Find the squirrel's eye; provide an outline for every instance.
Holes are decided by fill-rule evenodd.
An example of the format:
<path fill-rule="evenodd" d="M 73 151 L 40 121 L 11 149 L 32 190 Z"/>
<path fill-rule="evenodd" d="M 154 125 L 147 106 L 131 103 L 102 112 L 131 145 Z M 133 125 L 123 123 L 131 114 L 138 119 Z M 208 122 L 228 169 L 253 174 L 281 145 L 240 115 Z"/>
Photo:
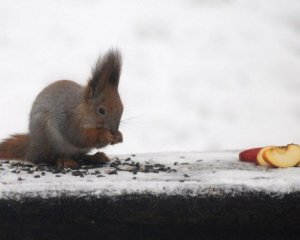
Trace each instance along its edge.
<path fill-rule="evenodd" d="M 105 107 L 101 106 L 100 106 L 98 110 L 101 115 L 105 115 L 106 113 L 106 111 Z"/>

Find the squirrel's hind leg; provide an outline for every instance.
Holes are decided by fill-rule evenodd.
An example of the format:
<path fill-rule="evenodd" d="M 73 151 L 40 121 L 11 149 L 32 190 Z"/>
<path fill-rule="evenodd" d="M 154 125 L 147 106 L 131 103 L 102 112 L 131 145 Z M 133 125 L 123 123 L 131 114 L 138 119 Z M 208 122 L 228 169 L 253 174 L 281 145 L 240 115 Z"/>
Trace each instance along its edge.
<path fill-rule="evenodd" d="M 58 167 L 63 168 L 79 168 L 79 167 L 78 163 L 74 160 L 70 158 L 59 158 L 56 163 Z"/>

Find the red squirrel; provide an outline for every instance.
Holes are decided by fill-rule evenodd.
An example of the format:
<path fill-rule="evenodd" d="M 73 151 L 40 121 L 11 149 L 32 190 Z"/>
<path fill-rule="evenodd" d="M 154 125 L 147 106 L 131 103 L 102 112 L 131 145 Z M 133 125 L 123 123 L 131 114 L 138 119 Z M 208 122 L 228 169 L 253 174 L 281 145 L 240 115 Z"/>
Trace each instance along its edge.
<path fill-rule="evenodd" d="M 86 155 L 92 148 L 102 148 L 110 144 L 114 144 L 122 142 L 123 138 L 119 128 L 121 118 L 123 110 L 123 105 L 118 92 L 118 88 L 121 69 L 121 55 L 119 51 L 115 50 L 109 50 L 104 56 L 99 58 L 94 67 L 90 78 L 86 86 L 82 86 L 72 81 L 66 80 L 57 81 L 51 84 L 41 91 L 33 103 L 30 115 L 29 128 L 29 134 L 20 134 L 14 135 L 0 143 L 0 159 L 13 159 L 30 161 L 37 164 L 42 163 L 54 164 L 60 167 L 78 167 L 78 160 L 82 160 L 95 163 L 104 163 L 110 160 L 104 153 L 99 152 L 94 155 Z"/>

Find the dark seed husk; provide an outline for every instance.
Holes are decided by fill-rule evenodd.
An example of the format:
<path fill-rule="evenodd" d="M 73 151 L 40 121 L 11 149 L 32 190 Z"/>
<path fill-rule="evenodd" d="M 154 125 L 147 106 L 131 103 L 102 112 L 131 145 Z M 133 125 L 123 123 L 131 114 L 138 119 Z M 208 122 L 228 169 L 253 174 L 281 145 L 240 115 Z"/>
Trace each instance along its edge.
<path fill-rule="evenodd" d="M 62 169 L 57 168 L 53 170 L 52 173 L 54 174 L 61 173 Z"/>
<path fill-rule="evenodd" d="M 72 174 L 74 176 L 81 176 L 82 174 L 78 169 L 77 171 L 73 171 Z"/>
<path fill-rule="evenodd" d="M 139 168 L 140 168 L 140 163 L 136 162 L 138 163 L 135 163 L 135 166 Z"/>
<path fill-rule="evenodd" d="M 118 174 L 117 170 L 115 169 L 111 170 L 107 170 L 106 173 L 110 175 L 117 174 Z"/>

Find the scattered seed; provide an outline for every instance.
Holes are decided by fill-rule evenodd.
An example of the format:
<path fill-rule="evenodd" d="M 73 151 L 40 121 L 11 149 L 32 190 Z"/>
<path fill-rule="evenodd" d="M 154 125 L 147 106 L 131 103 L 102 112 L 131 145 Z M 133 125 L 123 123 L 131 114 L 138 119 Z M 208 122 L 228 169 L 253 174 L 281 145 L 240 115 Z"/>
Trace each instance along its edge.
<path fill-rule="evenodd" d="M 117 174 L 118 174 L 117 170 L 116 169 L 110 170 L 112 169 L 109 169 L 105 172 L 110 175 Z"/>
<path fill-rule="evenodd" d="M 135 162 L 135 166 L 139 168 L 140 168 L 140 163 L 138 161 L 136 164 Z"/>
<path fill-rule="evenodd" d="M 42 176 L 45 176 L 47 172 L 51 174 L 51 173 L 56 177 L 62 177 L 62 174 L 72 174 L 72 176 L 77 176 L 84 177 L 84 175 L 95 175 L 98 177 L 104 177 L 98 169 L 96 165 L 83 164 L 80 169 L 70 169 L 58 168 L 54 166 L 46 164 L 40 164 L 36 165 L 29 163 L 18 162 L 11 163 L 8 161 L 4 161 L 0 163 L 0 170 L 10 169 L 11 172 L 17 174 L 23 171 L 29 174 L 33 174 L 33 178 L 38 178 Z M 121 159 L 117 157 L 113 158 L 113 161 L 110 162 L 110 169 L 104 172 L 109 175 L 118 174 L 118 171 L 123 171 L 132 172 L 135 176 L 138 172 L 149 173 L 154 173 L 165 172 L 170 173 L 178 171 L 163 164 L 155 163 L 155 165 L 151 159 L 142 163 L 131 160 L 137 154 L 133 154 L 129 157 Z M 174 166 L 175 165 L 181 164 L 177 162 L 174 162 Z M 9 164 L 4 168 L 3 169 L 4 164 Z M 188 164 L 187 162 L 182 164 Z"/>
<path fill-rule="evenodd" d="M 191 177 L 187 174 L 183 174 L 184 177 Z"/>
<path fill-rule="evenodd" d="M 62 170 L 58 168 L 55 169 L 51 172 L 54 174 L 61 173 Z"/>
<path fill-rule="evenodd" d="M 137 168 L 137 167 L 129 165 L 120 165 L 116 167 L 118 170 L 123 171 L 127 171 L 131 172 L 136 170 Z"/>
<path fill-rule="evenodd" d="M 83 174 L 81 172 L 77 170 L 78 171 L 73 171 L 72 174 L 74 176 L 79 176 Z"/>

